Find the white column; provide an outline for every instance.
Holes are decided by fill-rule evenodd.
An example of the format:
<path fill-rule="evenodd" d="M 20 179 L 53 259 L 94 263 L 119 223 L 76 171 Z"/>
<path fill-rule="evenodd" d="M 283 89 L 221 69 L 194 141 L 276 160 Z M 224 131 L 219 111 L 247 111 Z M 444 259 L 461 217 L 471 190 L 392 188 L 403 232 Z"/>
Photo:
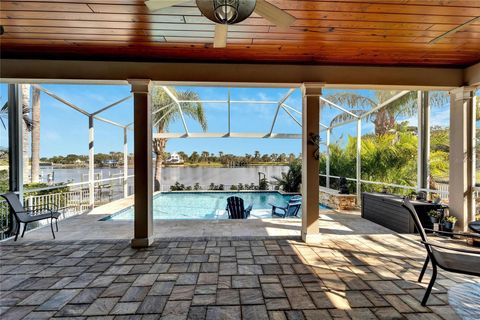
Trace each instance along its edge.
<path fill-rule="evenodd" d="M 147 247 L 153 243 L 153 204 L 152 206 L 153 184 L 152 151 L 152 117 L 150 100 L 151 88 L 151 81 L 146 79 L 129 80 L 134 99 L 134 193 L 135 206 L 134 217 L 134 238 L 131 243 L 132 247 L 136 248 Z"/>
<path fill-rule="evenodd" d="M 89 119 L 89 163 L 88 170 L 89 192 L 89 205 L 92 210 L 94 207 L 95 196 L 94 193 L 94 178 L 95 180 L 94 171 L 94 118 L 90 114 Z"/>
<path fill-rule="evenodd" d="M 429 97 L 427 92 L 417 91 L 418 117 L 418 141 L 417 164 L 417 191 L 420 189 L 429 189 L 429 163 L 430 141 L 430 123 L 429 118 L 430 114 Z"/>
<path fill-rule="evenodd" d="M 315 242 L 319 240 L 319 225 L 318 221 L 319 215 L 319 160 L 313 156 L 318 146 L 311 142 L 311 137 L 319 135 L 320 100 L 322 84 L 306 83 L 302 86 L 303 100 L 302 123 L 302 197 L 302 240 L 306 242 Z"/>
<path fill-rule="evenodd" d="M 356 180 L 357 205 L 360 206 L 361 204 L 361 146 L 362 124 L 362 120 L 360 117 L 357 121 L 357 134 L 356 155 Z"/>
<path fill-rule="evenodd" d="M 330 188 L 330 150 L 329 150 L 331 134 L 331 128 L 327 128 L 326 133 L 326 145 L 327 149 L 326 152 L 326 187 L 329 188 Z"/>
<path fill-rule="evenodd" d="M 123 156 L 123 160 L 124 164 L 123 169 L 123 181 L 124 197 L 126 198 L 128 195 L 128 127 L 124 127 L 124 137 Z"/>
<path fill-rule="evenodd" d="M 450 164 L 449 185 L 449 202 L 450 214 L 455 216 L 459 219 L 456 225 L 460 230 L 466 230 L 468 222 L 474 218 L 474 201 L 473 188 L 475 183 L 473 162 L 474 156 L 475 123 L 473 99 L 474 95 L 474 88 L 470 87 L 462 87 L 450 91 L 450 147 L 449 160 Z"/>

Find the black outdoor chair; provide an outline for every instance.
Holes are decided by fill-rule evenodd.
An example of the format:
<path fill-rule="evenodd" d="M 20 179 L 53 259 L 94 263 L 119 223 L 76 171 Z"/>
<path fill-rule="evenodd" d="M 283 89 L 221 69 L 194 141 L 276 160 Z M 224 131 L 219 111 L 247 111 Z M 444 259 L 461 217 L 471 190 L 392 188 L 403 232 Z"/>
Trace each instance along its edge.
<path fill-rule="evenodd" d="M 244 201 L 242 198 L 234 196 L 230 196 L 232 197 L 227 198 L 227 205 L 226 209 L 228 214 L 229 219 L 247 219 L 250 214 L 251 210 L 252 210 L 253 204 L 250 205 L 246 208 L 244 208 Z"/>
<path fill-rule="evenodd" d="M 273 204 L 269 204 L 272 206 L 272 216 L 278 216 L 284 218 L 292 217 L 296 217 L 297 216 L 301 206 L 301 197 L 297 196 L 293 196 L 289 201 L 286 207 L 281 207 Z M 281 212 L 277 211 L 280 210 Z"/>
<path fill-rule="evenodd" d="M 57 209 L 53 210 L 52 211 L 52 207 L 57 207 L 53 204 L 31 207 L 25 209 L 22 205 L 18 197 L 15 193 L 12 192 L 1 195 L 8 203 L 12 211 L 17 223 L 17 225 L 14 242 L 18 237 L 20 230 L 20 224 L 23 223 L 24 227 L 21 237 L 23 237 L 28 224 L 29 223 L 47 219 L 51 219 L 50 224 L 53 237 L 55 240 L 55 236 L 53 228 L 53 219 L 55 219 L 56 229 L 58 233 L 58 219 L 60 215 Z"/>
<path fill-rule="evenodd" d="M 424 307 L 426 304 L 437 276 L 437 266 L 447 271 L 469 275 L 480 276 L 480 252 L 466 249 L 449 247 L 438 243 L 429 242 L 427 236 L 426 231 L 430 231 L 448 236 L 459 236 L 480 238 L 480 234 L 455 233 L 453 232 L 436 231 L 429 229 L 424 229 L 414 207 L 406 197 L 403 202 L 403 206 L 408 210 L 413 220 L 421 238 L 421 242 L 425 247 L 427 252 L 427 256 L 417 282 L 421 282 L 429 262 L 431 259 L 433 271 L 431 279 L 421 303 Z"/>

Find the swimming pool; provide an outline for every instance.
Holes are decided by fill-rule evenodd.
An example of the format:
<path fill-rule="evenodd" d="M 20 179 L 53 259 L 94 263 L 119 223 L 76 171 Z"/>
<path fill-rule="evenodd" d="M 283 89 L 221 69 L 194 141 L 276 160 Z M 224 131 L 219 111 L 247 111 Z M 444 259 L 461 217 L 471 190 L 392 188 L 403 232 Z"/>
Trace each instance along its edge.
<path fill-rule="evenodd" d="M 271 209 L 270 203 L 280 206 L 286 206 L 292 195 L 285 195 L 278 192 L 267 192 L 166 192 L 155 195 L 153 201 L 153 219 L 228 219 L 225 209 L 228 197 L 233 196 L 241 197 L 244 201 L 246 207 L 253 203 L 253 209 L 251 215 L 252 218 L 267 218 L 271 217 L 270 211 Z M 133 220 L 134 214 L 133 207 L 130 207 L 101 220 Z"/>

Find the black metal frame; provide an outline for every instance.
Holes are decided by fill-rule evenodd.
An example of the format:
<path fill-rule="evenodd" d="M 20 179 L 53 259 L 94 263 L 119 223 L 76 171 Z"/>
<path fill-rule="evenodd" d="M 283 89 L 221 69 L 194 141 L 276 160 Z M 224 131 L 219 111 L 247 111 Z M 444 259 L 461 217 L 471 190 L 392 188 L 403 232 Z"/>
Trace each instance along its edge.
<path fill-rule="evenodd" d="M 16 221 L 16 228 L 14 241 L 17 241 L 20 230 L 21 225 L 23 222 L 24 227 L 21 235 L 22 239 L 29 223 L 38 221 L 43 220 L 50 219 L 50 225 L 53 237 L 55 240 L 55 234 L 53 228 L 53 219 L 55 219 L 56 230 L 58 233 L 58 218 L 60 214 L 58 211 L 58 207 L 53 203 L 26 207 L 21 207 L 25 210 L 15 210 L 11 201 L 10 196 L 18 197 L 13 193 L 7 193 L 7 194 L 0 195 L 5 198 L 5 199 L 9 205 L 14 217 Z M 22 219 L 18 214 L 23 214 L 33 219 L 26 220 Z M 56 211 L 52 210 L 52 208 L 56 208 Z"/>
<path fill-rule="evenodd" d="M 414 207 L 406 197 L 401 205 L 408 210 L 412 217 L 422 240 L 420 241 L 425 247 L 427 252 L 427 256 L 419 276 L 418 282 L 422 282 L 423 277 L 430 261 L 432 262 L 432 275 L 424 296 L 420 305 L 425 306 L 427 302 L 437 276 L 437 266 L 447 271 L 457 273 L 476 276 L 480 276 L 480 272 L 471 272 L 445 267 L 436 260 L 431 247 L 434 247 L 444 249 L 455 252 L 480 255 L 478 251 L 469 250 L 458 248 L 454 248 L 434 243 L 428 241 L 425 231 L 432 231 L 451 236 L 460 236 L 472 238 L 480 238 L 480 235 L 476 234 L 460 233 L 456 232 L 436 231 L 429 229 L 424 229 Z"/>

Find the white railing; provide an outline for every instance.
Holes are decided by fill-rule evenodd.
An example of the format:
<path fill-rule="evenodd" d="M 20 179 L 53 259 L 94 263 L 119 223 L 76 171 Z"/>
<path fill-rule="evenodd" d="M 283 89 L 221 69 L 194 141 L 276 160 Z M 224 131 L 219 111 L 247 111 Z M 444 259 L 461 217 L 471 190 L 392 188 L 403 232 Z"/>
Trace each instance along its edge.
<path fill-rule="evenodd" d="M 46 205 L 52 205 L 60 210 L 61 215 L 60 219 L 83 213 L 90 209 L 90 193 L 89 188 L 90 182 L 81 182 L 33 189 L 24 190 L 24 207 L 36 207 Z M 128 179 L 132 178 L 133 175 L 127 177 L 127 181 L 124 182 L 124 176 L 95 180 L 93 183 L 95 192 L 93 200 L 95 205 L 100 205 L 131 195 L 133 191 L 132 185 L 128 183 Z M 11 221 L 8 205 L 5 200 L 0 200 L 0 239 L 6 238 Z M 126 183 L 127 194 L 124 191 L 124 183 Z M 106 182 L 110 182 L 110 184 L 105 185 Z M 47 192 L 47 194 L 36 194 Z M 43 224 L 39 221 L 39 225 Z"/>

